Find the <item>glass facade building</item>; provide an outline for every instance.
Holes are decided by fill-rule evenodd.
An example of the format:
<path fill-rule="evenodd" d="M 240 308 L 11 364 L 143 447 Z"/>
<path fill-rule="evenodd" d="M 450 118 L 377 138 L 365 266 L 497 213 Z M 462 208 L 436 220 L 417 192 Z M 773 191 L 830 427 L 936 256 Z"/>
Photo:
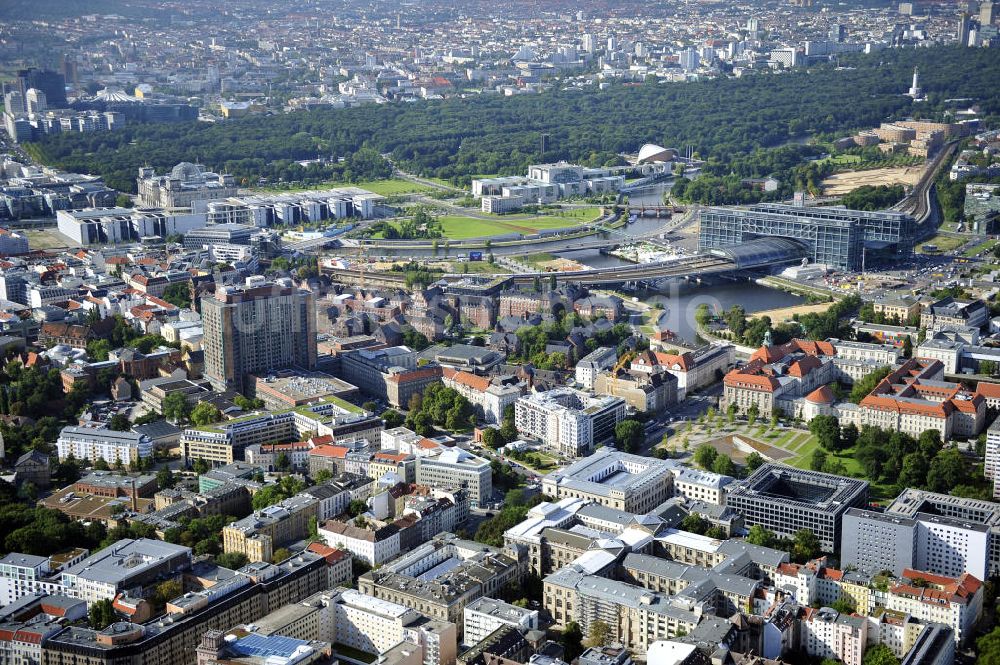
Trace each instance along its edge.
<path fill-rule="evenodd" d="M 759 239 L 771 237 L 792 238 L 804 242 L 809 249 L 810 262 L 825 264 L 840 270 L 862 270 L 864 262 L 911 253 L 914 221 L 909 215 L 892 211 L 869 212 L 830 207 L 803 207 L 779 204 L 759 204 L 745 208 L 729 208 L 715 207 L 703 209 L 700 213 L 700 228 L 699 249 L 706 250 L 735 246 Z"/>

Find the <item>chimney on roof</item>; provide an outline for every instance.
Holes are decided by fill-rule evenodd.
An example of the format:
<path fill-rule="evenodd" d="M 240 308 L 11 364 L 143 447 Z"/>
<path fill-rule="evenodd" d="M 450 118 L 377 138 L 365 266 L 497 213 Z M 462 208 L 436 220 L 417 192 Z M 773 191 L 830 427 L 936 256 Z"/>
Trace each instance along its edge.
<path fill-rule="evenodd" d="M 131 498 L 132 508 L 133 512 L 138 512 L 138 508 L 136 488 L 136 483 L 134 478 L 132 478 L 131 483 Z"/>

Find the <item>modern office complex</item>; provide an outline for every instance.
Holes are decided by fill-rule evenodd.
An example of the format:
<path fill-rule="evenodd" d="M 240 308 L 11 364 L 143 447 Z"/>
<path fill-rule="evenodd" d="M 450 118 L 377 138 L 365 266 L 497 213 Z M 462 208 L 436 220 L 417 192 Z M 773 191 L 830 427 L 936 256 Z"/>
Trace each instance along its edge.
<path fill-rule="evenodd" d="M 248 225 L 235 223 L 217 223 L 195 229 L 184 235 L 183 244 L 186 249 L 195 249 L 213 245 L 225 245 L 248 246 L 252 244 L 252 237 L 260 232 L 256 227 Z"/>
<path fill-rule="evenodd" d="M 841 270 L 862 270 L 866 261 L 905 254 L 912 252 L 913 219 L 902 213 L 885 211 L 869 212 L 827 207 L 804 207 L 779 204 L 759 204 L 744 208 L 705 208 L 699 212 L 700 228 L 699 249 L 706 250 L 736 246 L 759 238 L 780 237 L 799 240 L 807 247 L 810 261 Z"/>
<path fill-rule="evenodd" d="M 841 563 L 872 575 L 888 570 L 898 576 L 908 567 L 940 575 L 956 577 L 967 571 L 981 580 L 989 578 L 989 561 L 990 529 L 987 525 L 952 517 L 918 512 L 912 517 L 890 512 L 880 513 L 852 507 L 844 516 L 841 546 Z"/>
<path fill-rule="evenodd" d="M 194 210 L 207 212 L 209 222 L 213 224 L 236 223 L 258 227 L 267 227 L 277 225 L 291 225 L 337 219 L 354 218 L 370 218 L 375 215 L 377 205 L 384 197 L 358 187 L 344 187 L 332 189 L 243 196 L 229 195 L 222 199 L 204 200 L 194 204 Z"/>
<path fill-rule="evenodd" d="M 483 506 L 491 500 L 493 491 L 492 484 L 492 472 L 490 462 L 456 447 L 431 457 L 418 457 L 416 464 L 416 483 L 438 488 L 449 487 L 463 487 L 468 490 L 470 505 L 476 507 Z"/>
<path fill-rule="evenodd" d="M 205 375 L 218 390 L 236 390 L 247 394 L 253 387 L 251 375 L 265 375 L 271 371 L 290 368 L 314 369 L 316 363 L 315 302 L 313 293 L 294 287 L 289 279 L 272 284 L 252 277 L 244 287 L 220 287 L 214 295 L 202 298 L 202 316 L 204 323 L 203 349 L 205 354 Z"/>
<path fill-rule="evenodd" d="M 663 460 L 620 452 L 612 448 L 601 448 L 593 454 L 545 476 L 542 482 L 543 493 L 556 499 L 576 498 L 594 501 L 610 508 L 637 514 L 648 512 L 672 496 L 672 475 L 670 463 Z"/>
<path fill-rule="evenodd" d="M 58 230 L 82 246 L 137 242 L 144 238 L 157 237 L 163 238 L 175 234 L 185 234 L 205 226 L 206 218 L 204 214 L 162 209 L 139 209 L 115 207 L 101 208 L 87 208 L 75 210 L 60 210 L 56 212 Z"/>
<path fill-rule="evenodd" d="M 379 442 L 382 425 L 381 419 L 354 405 L 334 397 L 325 397 L 306 405 L 281 411 L 264 412 L 214 424 L 186 429 L 180 439 L 182 457 L 189 460 L 203 459 L 214 464 L 228 464 L 244 459 L 246 446 L 279 442 L 302 441 L 309 432 L 319 436 L 331 436 L 334 440 Z"/>
<path fill-rule="evenodd" d="M 150 539 L 124 539 L 96 553 L 63 571 L 62 575 L 63 593 L 84 600 L 89 604 L 102 600 L 112 600 L 119 592 L 134 590 L 173 577 L 176 572 L 190 567 L 192 553 L 190 548 Z"/>
<path fill-rule="evenodd" d="M 625 183 L 625 175 L 615 175 L 612 169 L 594 169 L 560 162 L 555 164 L 531 165 L 527 177 L 518 176 L 478 179 L 472 180 L 472 195 L 482 197 L 482 208 L 484 212 L 499 213 L 514 210 L 528 203 L 548 203 L 561 198 L 618 191 Z"/>
<path fill-rule="evenodd" d="M 548 446 L 569 457 L 589 454 L 597 444 L 613 439 L 615 425 L 625 418 L 626 403 L 622 398 L 610 396 L 594 396 L 588 393 L 570 388 L 558 388 L 541 393 L 533 393 L 519 398 L 515 404 L 515 424 L 521 434 L 538 438 Z"/>
<path fill-rule="evenodd" d="M 868 500 L 868 482 L 835 475 L 797 469 L 782 465 L 768 463 L 760 467 L 745 481 L 739 484 L 730 485 L 727 505 L 743 516 L 747 527 L 759 524 L 781 536 L 792 537 L 801 529 L 811 529 L 817 536 L 824 551 L 832 552 L 839 548 L 843 515 L 851 507 L 866 508 Z"/>

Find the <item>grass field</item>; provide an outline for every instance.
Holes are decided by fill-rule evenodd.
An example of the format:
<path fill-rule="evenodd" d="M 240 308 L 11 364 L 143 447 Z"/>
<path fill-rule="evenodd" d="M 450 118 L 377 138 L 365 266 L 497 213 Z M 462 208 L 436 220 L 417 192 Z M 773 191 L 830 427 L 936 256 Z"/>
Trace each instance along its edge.
<path fill-rule="evenodd" d="M 993 249 L 1000 241 L 991 239 L 974 246 L 963 253 L 964 256 L 970 258 L 975 257 L 981 253 L 986 252 Z"/>
<path fill-rule="evenodd" d="M 30 229 L 28 230 L 20 231 L 28 237 L 30 250 L 45 250 L 55 248 L 62 248 L 75 245 L 71 240 L 54 229 Z"/>
<path fill-rule="evenodd" d="M 510 219 L 500 216 L 489 219 L 482 219 L 457 215 L 445 215 L 438 218 L 446 237 L 452 239 L 465 239 L 517 233 L 528 235 L 543 230 L 565 228 L 595 220 L 600 216 L 600 208 L 583 208 L 581 209 L 572 209 L 562 212 L 557 216 L 543 216 L 526 219 Z"/>
<path fill-rule="evenodd" d="M 928 253 L 923 250 L 925 245 L 936 245 L 937 251 L 931 253 L 947 253 L 951 252 L 966 242 L 967 238 L 939 234 L 923 243 L 919 243 L 915 250 L 916 253 Z"/>
<path fill-rule="evenodd" d="M 858 155 L 842 154 L 841 155 L 831 156 L 825 158 L 821 160 L 814 160 L 818 163 L 831 163 L 838 166 L 843 165 L 845 166 L 858 164 L 862 162 L 862 157 Z"/>
<path fill-rule="evenodd" d="M 487 261 L 470 261 L 466 262 L 454 262 L 451 269 L 455 272 L 460 272 L 468 274 L 497 274 L 511 272 L 506 268 L 496 264 L 492 264 Z"/>

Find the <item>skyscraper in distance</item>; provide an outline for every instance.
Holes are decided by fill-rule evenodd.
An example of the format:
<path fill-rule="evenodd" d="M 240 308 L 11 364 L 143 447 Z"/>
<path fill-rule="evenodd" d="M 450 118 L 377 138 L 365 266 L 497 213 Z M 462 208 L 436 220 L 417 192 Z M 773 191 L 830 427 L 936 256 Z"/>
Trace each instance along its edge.
<path fill-rule="evenodd" d="M 17 71 L 17 86 L 21 93 L 26 96 L 29 89 L 35 88 L 43 92 L 47 101 L 48 106 L 54 108 L 65 108 L 68 103 L 65 88 L 65 77 L 60 72 L 32 68 Z"/>
<path fill-rule="evenodd" d="M 218 286 L 215 295 L 202 297 L 202 316 L 204 328 L 203 346 L 205 361 L 205 375 L 217 390 L 229 389 L 245 392 L 250 384 L 249 375 L 264 375 L 275 370 L 290 368 L 314 369 L 316 364 L 315 297 L 311 292 L 295 287 L 289 279 L 269 283 L 261 277 L 251 277 L 245 286 Z"/>
<path fill-rule="evenodd" d="M 962 46 L 969 46 L 970 24 L 969 14 L 963 12 L 960 16 L 958 24 L 957 37 L 957 43 Z"/>
<path fill-rule="evenodd" d="M 984 0 L 980 6 L 980 14 L 979 18 L 980 26 L 983 27 L 989 26 L 993 24 L 995 18 L 994 13 L 994 4 L 989 0 Z"/>

